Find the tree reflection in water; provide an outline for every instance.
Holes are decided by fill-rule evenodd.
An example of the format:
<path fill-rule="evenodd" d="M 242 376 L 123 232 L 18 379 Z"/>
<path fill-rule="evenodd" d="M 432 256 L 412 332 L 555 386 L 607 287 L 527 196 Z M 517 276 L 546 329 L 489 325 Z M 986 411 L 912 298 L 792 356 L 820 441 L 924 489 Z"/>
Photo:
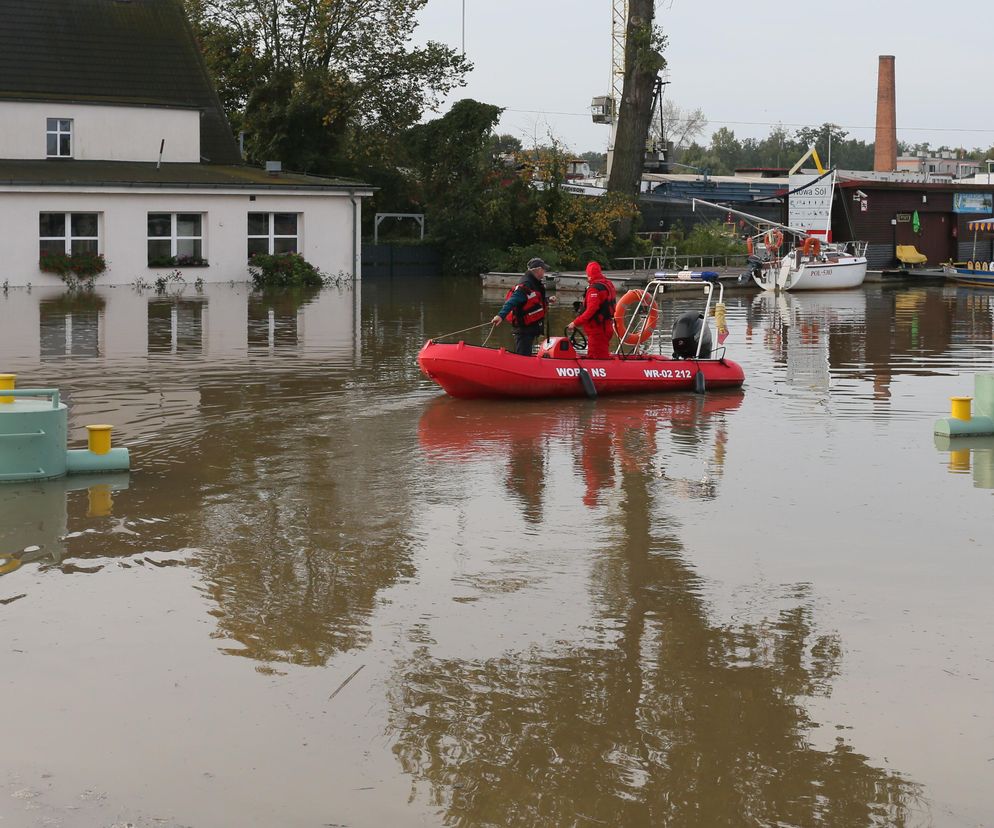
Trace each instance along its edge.
<path fill-rule="evenodd" d="M 608 410 L 607 419 L 592 414 L 574 439 L 610 444 L 620 456 L 621 502 L 616 518 L 616 542 L 605 548 L 591 578 L 601 633 L 581 643 L 478 660 L 439 658 L 424 647 L 398 666 L 390 693 L 396 756 L 417 787 L 423 782 L 448 825 L 839 825 L 906 825 L 924 812 L 918 785 L 872 765 L 840 738 L 832 749 L 819 749 L 808 738 L 814 724 L 805 710 L 805 698 L 828 694 L 840 667 L 841 643 L 836 635 L 817 632 L 808 586 L 794 586 L 783 599 L 784 608 L 759 622 L 716 624 L 709 616 L 701 579 L 686 561 L 672 521 L 652 507 L 646 470 L 635 458 L 653 456 L 656 437 L 652 427 L 611 427 L 621 421 Z M 473 434 L 474 446 L 444 444 L 470 429 L 434 430 L 422 423 L 422 445 L 432 451 L 498 450 L 499 435 Z M 598 453 L 585 462 L 584 476 L 610 484 L 613 467 Z"/>

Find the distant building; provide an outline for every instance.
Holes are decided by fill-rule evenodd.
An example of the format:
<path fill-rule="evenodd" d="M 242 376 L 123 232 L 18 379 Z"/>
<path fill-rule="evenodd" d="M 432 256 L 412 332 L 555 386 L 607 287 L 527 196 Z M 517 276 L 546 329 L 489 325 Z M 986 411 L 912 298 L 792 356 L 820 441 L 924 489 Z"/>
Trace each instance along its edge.
<path fill-rule="evenodd" d="M 98 282 L 116 284 L 146 281 L 179 268 L 188 280 L 243 281 L 248 278 L 247 261 L 252 253 L 297 251 L 326 273 L 360 277 L 360 200 L 372 194 L 369 186 L 358 182 L 282 172 L 276 163 L 270 172 L 244 165 L 180 0 L 0 0 L 0 228 L 7 243 L 3 278 L 9 284 L 59 284 L 60 276 L 39 270 L 39 256 L 48 253 L 101 253 L 109 266 Z"/>
<path fill-rule="evenodd" d="M 919 180 L 901 179 L 902 173 L 885 174 L 857 171 L 840 171 L 832 212 L 832 237 L 838 241 L 855 239 L 868 242 L 867 256 L 870 268 L 883 269 L 898 266 L 894 251 L 897 245 L 913 245 L 933 266 L 948 261 L 964 261 L 972 258 L 989 261 L 993 258 L 990 238 L 975 238 L 965 227 L 969 221 L 994 214 L 994 188 L 984 180 L 976 183 L 941 181 L 927 175 L 918 175 Z"/>
<path fill-rule="evenodd" d="M 934 177 L 947 177 L 951 180 L 965 178 L 975 175 L 982 169 L 982 162 L 957 158 L 954 152 L 944 152 L 937 156 L 898 156 L 896 170 L 917 173 Z"/>

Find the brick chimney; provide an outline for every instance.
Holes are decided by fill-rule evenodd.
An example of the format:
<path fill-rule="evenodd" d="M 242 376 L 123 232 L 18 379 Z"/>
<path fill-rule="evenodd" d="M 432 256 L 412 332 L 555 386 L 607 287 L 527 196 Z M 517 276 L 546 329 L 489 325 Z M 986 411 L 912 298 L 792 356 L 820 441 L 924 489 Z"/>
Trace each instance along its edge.
<path fill-rule="evenodd" d="M 896 170 L 897 164 L 896 113 L 895 80 L 895 56 L 882 54 L 879 58 L 874 162 L 874 172 L 887 172 Z"/>

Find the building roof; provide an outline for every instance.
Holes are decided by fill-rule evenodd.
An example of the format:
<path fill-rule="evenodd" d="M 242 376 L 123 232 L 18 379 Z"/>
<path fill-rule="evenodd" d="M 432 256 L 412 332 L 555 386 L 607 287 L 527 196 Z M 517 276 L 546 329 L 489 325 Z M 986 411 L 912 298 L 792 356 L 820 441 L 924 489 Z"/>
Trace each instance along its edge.
<path fill-rule="evenodd" d="M 201 110 L 201 157 L 214 164 L 238 164 L 241 157 L 180 0 L 0 0 L 0 99 L 34 100 L 195 108 Z"/>
<path fill-rule="evenodd" d="M 118 189 L 124 187 L 144 188 L 151 187 L 173 188 L 309 190 L 319 191 L 340 190 L 370 192 L 374 189 L 367 184 L 348 179 L 328 178 L 285 172 L 270 174 L 261 169 L 244 165 L 216 165 L 192 163 L 164 163 L 157 168 L 154 162 L 83 161 L 75 160 L 0 160 L 0 186 L 48 186 L 64 188 L 87 187 L 105 187 Z"/>

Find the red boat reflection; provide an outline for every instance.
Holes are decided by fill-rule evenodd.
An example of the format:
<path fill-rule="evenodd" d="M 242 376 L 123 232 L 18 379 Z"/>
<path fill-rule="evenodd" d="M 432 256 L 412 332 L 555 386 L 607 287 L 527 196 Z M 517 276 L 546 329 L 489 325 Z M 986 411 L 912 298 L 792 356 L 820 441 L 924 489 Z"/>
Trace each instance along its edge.
<path fill-rule="evenodd" d="M 428 406 L 419 422 L 419 444 L 429 459 L 441 461 L 498 460 L 507 461 L 508 487 L 527 504 L 538 504 L 545 475 L 546 450 L 551 444 L 573 447 L 586 488 L 584 502 L 590 506 L 596 505 L 599 493 L 612 487 L 618 467 L 622 473 L 650 467 L 656 459 L 658 432 L 665 429 L 676 443 L 698 444 L 713 434 L 714 458 L 719 468 L 723 462 L 725 438 L 723 420 L 716 425 L 714 415 L 738 409 L 745 394 L 737 390 L 705 395 L 683 394 L 659 398 L 625 397 L 600 399 L 594 404 L 572 401 L 551 407 L 547 402 L 525 402 L 496 405 L 483 401 L 463 401 L 440 397 Z"/>

